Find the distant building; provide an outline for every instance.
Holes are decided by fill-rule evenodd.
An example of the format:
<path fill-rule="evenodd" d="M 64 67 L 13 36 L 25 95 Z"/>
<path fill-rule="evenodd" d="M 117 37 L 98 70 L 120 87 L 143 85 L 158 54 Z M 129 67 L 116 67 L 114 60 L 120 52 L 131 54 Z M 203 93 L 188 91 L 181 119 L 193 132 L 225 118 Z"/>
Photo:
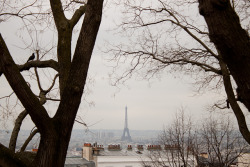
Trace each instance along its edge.
<path fill-rule="evenodd" d="M 67 157 L 65 163 L 64 167 L 95 167 L 95 163 L 93 161 L 89 161 L 83 158 L 75 157 Z"/>
<path fill-rule="evenodd" d="M 112 132 L 108 132 L 107 134 L 108 138 L 113 138 L 114 137 L 114 133 Z"/>
<path fill-rule="evenodd" d="M 102 145 L 100 145 L 94 144 L 93 146 L 89 143 L 85 143 L 83 147 L 83 159 L 94 162 L 96 166 L 97 167 L 149 167 L 154 166 L 152 163 L 152 159 L 150 159 L 148 155 L 153 151 L 161 151 L 161 146 L 159 145 L 149 145 L 145 150 L 142 145 L 138 145 L 137 148 L 132 148 L 132 145 L 128 145 L 127 149 L 122 149 L 120 145 L 109 145 L 107 149 L 106 147 L 105 150 Z M 194 156 L 189 156 L 188 159 L 188 163 L 190 167 L 195 167 L 197 164 L 195 159 Z M 173 163 L 172 159 L 166 158 L 162 159 L 167 166 L 171 166 L 174 165 L 170 163 Z M 180 162 L 179 166 L 183 165 Z"/>
<path fill-rule="evenodd" d="M 245 153 L 241 153 L 238 157 L 236 155 L 234 160 L 233 158 L 233 162 L 230 165 L 230 167 L 250 167 L 250 152 L 243 152 Z M 225 166 L 225 164 L 220 163 L 215 159 L 212 163 L 210 158 L 209 160 L 209 158 L 208 153 L 201 153 L 198 157 L 197 162 L 199 167 L 212 167 L 221 166 Z"/>
<path fill-rule="evenodd" d="M 250 151 L 248 152 L 243 153 L 238 157 L 237 162 L 237 166 L 240 167 L 250 167 Z"/>

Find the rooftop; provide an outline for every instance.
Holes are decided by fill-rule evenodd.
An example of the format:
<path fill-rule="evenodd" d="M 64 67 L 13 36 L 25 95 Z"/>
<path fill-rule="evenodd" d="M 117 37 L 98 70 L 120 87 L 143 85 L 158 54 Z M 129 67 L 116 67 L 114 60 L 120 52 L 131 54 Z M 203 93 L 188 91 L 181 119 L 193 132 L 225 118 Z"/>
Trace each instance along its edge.
<path fill-rule="evenodd" d="M 113 151 L 115 150 L 110 151 L 108 150 L 100 151 L 99 156 L 137 156 L 141 154 L 146 154 L 144 153 L 148 151 L 129 150 L 123 149 L 125 150 L 121 150 Z"/>
<path fill-rule="evenodd" d="M 65 163 L 64 167 L 95 167 L 95 163 L 91 161 L 87 161 L 86 159 L 77 157 L 67 157 Z"/>

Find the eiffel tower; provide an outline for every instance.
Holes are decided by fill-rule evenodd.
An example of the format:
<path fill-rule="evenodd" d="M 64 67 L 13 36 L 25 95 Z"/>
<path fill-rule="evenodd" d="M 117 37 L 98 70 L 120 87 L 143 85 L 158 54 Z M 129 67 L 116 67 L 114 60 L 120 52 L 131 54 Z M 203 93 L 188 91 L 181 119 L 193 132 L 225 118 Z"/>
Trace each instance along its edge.
<path fill-rule="evenodd" d="M 125 124 L 123 134 L 121 138 L 122 141 L 132 141 L 129 131 L 128 127 L 127 112 L 127 105 L 125 108 Z"/>

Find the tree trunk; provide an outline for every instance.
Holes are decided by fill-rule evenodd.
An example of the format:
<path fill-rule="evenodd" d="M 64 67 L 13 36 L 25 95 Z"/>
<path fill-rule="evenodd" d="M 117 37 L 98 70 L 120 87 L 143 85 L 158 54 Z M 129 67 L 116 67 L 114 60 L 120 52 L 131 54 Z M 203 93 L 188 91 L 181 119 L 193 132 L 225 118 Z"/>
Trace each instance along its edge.
<path fill-rule="evenodd" d="M 41 138 L 38 151 L 34 161 L 33 160 L 32 166 L 37 167 L 50 167 L 54 166 L 59 167 L 63 167 L 65 162 L 67 151 L 71 133 L 71 129 L 69 133 L 63 135 L 61 132 L 56 132 L 56 130 L 51 130 L 51 131 L 43 136 L 41 136 Z"/>
<path fill-rule="evenodd" d="M 64 89 L 66 85 L 70 70 L 71 62 L 71 44 L 72 32 L 72 28 L 68 25 L 66 25 L 70 23 L 66 22 L 65 24 L 66 28 L 62 28 L 58 30 L 58 46 L 57 50 L 59 67 L 59 71 L 60 75 L 59 76 L 59 80 L 60 96 L 62 96 Z M 62 29 L 64 30 L 61 30 Z"/>
<path fill-rule="evenodd" d="M 226 63 L 231 75 L 232 75 L 237 85 L 237 92 L 238 100 L 242 102 L 247 108 L 250 112 L 250 53 L 250 42 L 248 33 L 241 27 L 238 15 L 236 13 L 233 9 L 231 5 L 229 0 L 199 0 L 199 10 L 201 15 L 203 15 L 207 24 L 211 41 L 215 44 L 216 48 L 220 53 L 224 62 Z"/>

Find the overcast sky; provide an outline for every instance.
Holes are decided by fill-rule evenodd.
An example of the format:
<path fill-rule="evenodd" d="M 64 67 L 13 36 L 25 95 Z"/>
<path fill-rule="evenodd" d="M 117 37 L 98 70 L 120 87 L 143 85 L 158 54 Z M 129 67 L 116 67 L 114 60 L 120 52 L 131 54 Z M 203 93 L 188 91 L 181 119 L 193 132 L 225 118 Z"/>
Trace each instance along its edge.
<path fill-rule="evenodd" d="M 112 70 L 108 65 L 109 63 L 105 60 L 108 55 L 102 52 L 105 41 L 114 40 L 118 37 L 113 36 L 112 31 L 106 31 L 111 29 L 115 26 L 114 22 L 120 14 L 112 14 L 109 10 L 103 17 L 102 23 L 99 32 L 96 45 L 91 62 L 89 72 L 89 76 L 94 79 L 94 83 L 89 86 L 91 91 L 91 92 L 86 98 L 89 102 L 93 101 L 95 105 L 90 107 L 84 102 L 79 109 L 79 114 L 88 125 L 90 129 L 124 129 L 125 113 L 125 106 L 128 106 L 128 123 L 129 129 L 140 130 L 160 130 L 172 120 L 176 112 L 181 106 L 185 108 L 187 112 L 197 118 L 202 117 L 206 111 L 206 105 L 211 103 L 218 99 L 218 95 L 212 92 L 207 92 L 202 95 L 195 95 L 194 88 L 192 84 L 193 81 L 187 75 L 182 78 L 174 78 L 172 74 L 168 74 L 168 71 L 163 72 L 160 78 L 154 78 L 149 81 L 139 80 L 137 78 L 133 78 L 127 81 L 126 84 L 118 89 L 110 84 L 109 74 Z M 11 21 L 6 23 L 0 23 L 0 31 L 6 42 L 12 54 L 19 55 L 18 61 L 24 55 L 26 56 L 22 62 L 25 62 L 27 55 L 32 53 L 26 50 L 20 53 L 20 48 L 16 47 L 20 41 L 15 33 L 15 26 L 16 22 Z M 8 85 L 3 76 L 1 76 L 0 81 L 1 85 L 0 90 L 0 96 L 4 96 L 9 95 L 7 91 Z M 31 129 L 33 126 L 29 120 L 26 120 L 21 129 Z M 74 128 L 81 129 L 86 129 L 76 122 Z M 12 123 L 8 123 L 8 128 L 11 128 Z M 55 110 L 52 104 L 51 110 Z M 73 43 L 75 42 L 75 38 L 73 38 Z M 5 102 L 2 99 L 1 104 Z"/>

